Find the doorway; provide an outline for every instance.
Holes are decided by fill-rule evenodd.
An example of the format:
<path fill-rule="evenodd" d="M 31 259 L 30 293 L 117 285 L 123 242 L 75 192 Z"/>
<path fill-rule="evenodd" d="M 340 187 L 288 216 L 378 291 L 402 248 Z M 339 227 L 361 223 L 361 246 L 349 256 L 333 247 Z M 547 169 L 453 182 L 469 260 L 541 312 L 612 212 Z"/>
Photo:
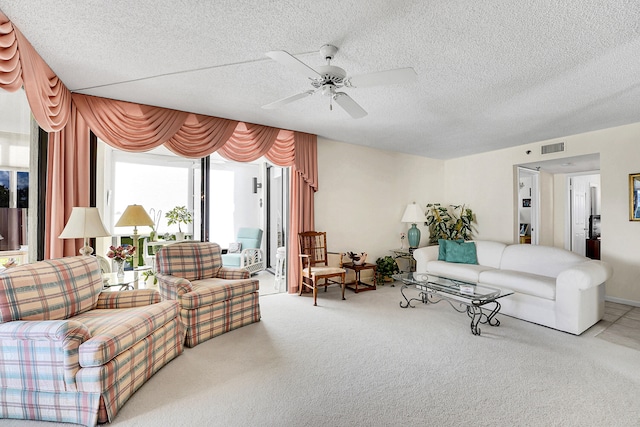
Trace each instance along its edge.
<path fill-rule="evenodd" d="M 595 218 L 600 219 L 600 174 L 593 173 L 591 174 L 570 176 L 568 193 L 570 198 L 569 205 L 570 217 L 569 231 L 570 235 L 569 242 L 571 251 L 583 256 L 590 256 L 589 252 L 594 246 L 590 240 L 595 240 L 599 243 L 599 233 L 594 233 L 593 226 Z"/>
<path fill-rule="evenodd" d="M 539 184 L 539 171 L 520 167 L 518 167 L 518 196 L 517 200 L 518 226 L 519 244 L 530 244 L 535 245 L 539 244 L 539 211 L 540 207 Z"/>

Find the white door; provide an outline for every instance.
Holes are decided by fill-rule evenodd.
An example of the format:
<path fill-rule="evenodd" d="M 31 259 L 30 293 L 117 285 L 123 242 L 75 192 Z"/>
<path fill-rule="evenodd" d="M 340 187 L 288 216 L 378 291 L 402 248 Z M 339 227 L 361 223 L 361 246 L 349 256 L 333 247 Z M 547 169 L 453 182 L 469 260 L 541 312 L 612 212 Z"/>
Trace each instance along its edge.
<path fill-rule="evenodd" d="M 570 184 L 571 194 L 571 250 L 576 253 L 585 256 L 586 252 L 586 240 L 588 232 L 588 217 L 590 213 L 590 197 L 589 176 L 577 176 L 571 178 Z"/>

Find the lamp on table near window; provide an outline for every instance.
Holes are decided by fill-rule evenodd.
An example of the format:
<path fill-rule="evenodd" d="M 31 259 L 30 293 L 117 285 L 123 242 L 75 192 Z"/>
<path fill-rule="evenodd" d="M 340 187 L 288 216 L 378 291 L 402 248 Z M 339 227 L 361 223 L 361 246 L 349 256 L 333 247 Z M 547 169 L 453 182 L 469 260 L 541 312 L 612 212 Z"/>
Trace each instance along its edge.
<path fill-rule="evenodd" d="M 84 246 L 78 251 L 82 255 L 91 255 L 94 250 L 89 244 L 89 239 L 96 237 L 106 237 L 111 235 L 106 229 L 101 219 L 98 209 L 94 207 L 73 207 L 66 225 L 59 237 L 62 239 L 67 239 L 84 238 Z"/>
<path fill-rule="evenodd" d="M 407 234 L 410 248 L 417 248 L 420 242 L 421 234 L 420 230 L 416 226 L 417 223 L 425 220 L 424 213 L 420 207 L 415 203 L 415 202 L 411 204 L 408 204 L 406 208 L 403 216 L 401 222 L 407 223 L 411 223 L 412 225 Z"/>
<path fill-rule="evenodd" d="M 135 256 L 133 256 L 133 268 L 137 267 L 138 263 L 138 251 L 137 253 L 138 237 L 137 226 L 154 226 L 154 223 L 144 208 L 140 205 L 133 204 L 127 207 L 118 221 L 115 225 L 116 227 L 133 226 L 134 230 L 132 237 L 135 250 Z"/>

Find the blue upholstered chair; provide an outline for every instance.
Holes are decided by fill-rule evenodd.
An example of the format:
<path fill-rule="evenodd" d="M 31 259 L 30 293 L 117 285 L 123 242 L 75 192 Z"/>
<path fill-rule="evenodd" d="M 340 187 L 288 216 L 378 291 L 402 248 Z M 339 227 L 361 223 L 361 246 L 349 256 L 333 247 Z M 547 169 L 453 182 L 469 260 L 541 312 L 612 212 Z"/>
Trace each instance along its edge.
<path fill-rule="evenodd" d="M 241 243 L 241 251 L 237 253 L 227 253 L 222 255 L 222 262 L 225 267 L 237 267 L 246 268 L 252 274 L 264 270 L 265 266 L 263 252 L 260 248 L 261 244 L 263 231 L 258 228 L 240 228 L 238 231 L 237 240 L 235 243 Z"/>

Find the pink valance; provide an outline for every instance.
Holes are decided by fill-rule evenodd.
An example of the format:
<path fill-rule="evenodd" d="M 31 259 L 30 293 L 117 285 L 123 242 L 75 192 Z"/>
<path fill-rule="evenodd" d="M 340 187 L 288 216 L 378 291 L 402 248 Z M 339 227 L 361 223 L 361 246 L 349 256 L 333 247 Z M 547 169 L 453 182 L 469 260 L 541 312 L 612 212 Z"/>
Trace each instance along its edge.
<path fill-rule="evenodd" d="M 49 132 L 56 132 L 61 130 L 66 126 L 71 110 L 71 93 L 39 55 L 25 37 L 12 24 L 4 14 L 0 11 L 0 88 L 13 92 L 23 86 L 33 115 L 40 127 Z"/>
<path fill-rule="evenodd" d="M 313 194 L 318 188 L 317 161 L 317 136 L 309 134 L 162 108 L 71 93 L 14 25 L 0 11 L 0 89 L 16 91 L 23 87 L 35 119 L 42 128 L 50 133 L 46 197 L 45 258 L 75 255 L 81 240 L 62 241 L 58 238 L 73 206 L 89 206 L 89 134 L 90 130 L 107 143 L 119 149 L 132 152 L 147 151 L 163 144 L 171 151 L 184 157 L 201 158 L 217 151 L 226 158 L 241 162 L 252 161 L 264 156 L 279 167 L 291 166 L 289 260 L 288 274 L 291 279 L 289 292 L 297 292 L 298 262 L 297 232 L 314 229 L 314 207 Z"/>

